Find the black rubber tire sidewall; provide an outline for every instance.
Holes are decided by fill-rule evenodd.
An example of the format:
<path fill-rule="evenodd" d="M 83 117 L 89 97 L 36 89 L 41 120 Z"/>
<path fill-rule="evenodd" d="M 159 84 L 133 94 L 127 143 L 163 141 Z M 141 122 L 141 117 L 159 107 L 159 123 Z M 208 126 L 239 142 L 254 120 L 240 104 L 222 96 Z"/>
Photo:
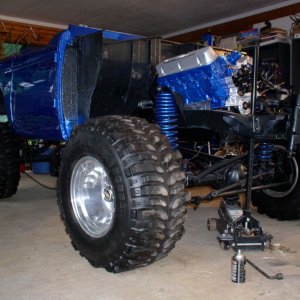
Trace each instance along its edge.
<path fill-rule="evenodd" d="M 59 184 L 60 190 L 60 199 L 68 199 L 61 202 L 66 223 L 67 229 L 73 242 L 80 251 L 85 251 L 85 256 L 89 259 L 91 263 L 101 265 L 110 263 L 105 259 L 113 253 L 116 258 L 122 253 L 122 246 L 125 242 L 129 228 L 128 219 L 129 221 L 129 207 L 127 189 L 124 181 L 124 175 L 120 166 L 120 162 L 113 149 L 106 139 L 100 136 L 96 136 L 88 131 L 84 133 L 80 131 L 70 142 L 67 146 L 64 152 Z M 113 225 L 109 232 L 102 238 L 92 238 L 85 233 L 77 222 L 73 212 L 70 195 L 70 184 L 72 173 L 74 166 L 79 159 L 86 155 L 94 157 L 105 167 L 112 182 L 116 197 L 115 202 L 116 208 Z M 124 190 L 121 195 L 122 202 L 117 190 Z M 123 176 L 117 176 L 116 171 L 123 175 Z M 120 207 L 121 203 L 123 207 Z"/>
<path fill-rule="evenodd" d="M 121 116 L 106 116 L 88 120 L 87 124 L 80 126 L 65 147 L 61 163 L 58 194 L 58 202 L 67 233 L 69 234 L 74 248 L 95 267 L 104 267 L 109 271 L 115 273 L 145 266 L 164 257 L 175 247 L 175 243 L 181 238 L 184 232 L 184 224 L 186 212 L 185 204 L 189 199 L 189 194 L 184 191 L 184 185 L 185 175 L 182 171 L 180 162 L 181 154 L 173 151 L 167 138 L 161 134 L 159 127 L 140 118 Z M 104 237 L 97 239 L 90 237 L 82 230 L 74 217 L 70 200 L 70 182 L 74 166 L 79 159 L 86 155 L 94 157 L 107 169 L 115 192 L 116 206 L 115 220 L 111 229 Z"/>
<path fill-rule="evenodd" d="M 267 215 L 272 218 L 276 218 L 279 220 L 293 220 L 300 219 L 300 180 L 298 177 L 298 181 L 295 187 L 291 193 L 281 198 L 273 197 L 263 191 L 252 192 L 252 204 L 256 207 L 258 212 Z M 299 168 L 300 154 L 298 148 L 296 159 L 298 165 L 298 169 L 300 172 Z"/>
<path fill-rule="evenodd" d="M 1 140 L 0 149 L 0 199 L 4 198 L 8 198 L 15 194 L 20 180 L 20 170 L 18 158 L 19 156 L 19 149 L 17 139 L 13 133 L 10 127 L 9 123 L 0 123 L 0 142 Z"/>

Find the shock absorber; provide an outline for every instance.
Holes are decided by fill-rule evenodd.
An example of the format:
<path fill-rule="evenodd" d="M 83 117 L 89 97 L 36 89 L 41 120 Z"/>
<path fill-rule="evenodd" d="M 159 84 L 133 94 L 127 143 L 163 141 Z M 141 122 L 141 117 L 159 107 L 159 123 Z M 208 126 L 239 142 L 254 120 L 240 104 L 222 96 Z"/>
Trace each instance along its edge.
<path fill-rule="evenodd" d="M 274 148 L 274 146 L 273 144 L 264 142 L 264 143 L 259 144 L 255 151 L 257 159 L 262 162 L 266 162 L 271 160 Z"/>
<path fill-rule="evenodd" d="M 178 137 L 177 126 L 178 128 L 177 109 L 175 99 L 172 93 L 164 92 L 158 92 L 156 96 L 155 107 L 155 114 L 156 122 L 161 128 L 162 133 L 168 137 L 170 143 L 173 150 L 176 150 L 178 146 L 177 141 Z"/>

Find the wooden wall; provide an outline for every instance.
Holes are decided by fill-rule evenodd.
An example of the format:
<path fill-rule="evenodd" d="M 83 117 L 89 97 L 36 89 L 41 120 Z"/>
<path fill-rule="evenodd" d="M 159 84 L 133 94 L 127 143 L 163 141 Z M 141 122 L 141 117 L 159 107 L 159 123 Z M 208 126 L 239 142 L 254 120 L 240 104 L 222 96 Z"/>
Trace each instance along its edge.
<path fill-rule="evenodd" d="M 30 24 L 21 23 L 3 20 L 0 20 L 0 43 L 19 44 L 27 44 L 40 46 L 48 44 L 51 38 L 63 29 L 52 28 Z"/>
<path fill-rule="evenodd" d="M 189 42 L 197 42 L 200 40 L 200 36 L 205 33 L 209 32 L 215 35 L 220 36 L 224 36 L 242 31 L 247 29 L 252 28 L 252 25 L 258 23 L 283 17 L 300 13 L 300 3 L 295 4 L 288 6 L 262 13 L 236 20 L 232 21 L 226 23 L 205 28 L 197 30 L 191 32 L 168 38 L 168 40 L 172 40 L 172 41 L 188 43 Z"/>

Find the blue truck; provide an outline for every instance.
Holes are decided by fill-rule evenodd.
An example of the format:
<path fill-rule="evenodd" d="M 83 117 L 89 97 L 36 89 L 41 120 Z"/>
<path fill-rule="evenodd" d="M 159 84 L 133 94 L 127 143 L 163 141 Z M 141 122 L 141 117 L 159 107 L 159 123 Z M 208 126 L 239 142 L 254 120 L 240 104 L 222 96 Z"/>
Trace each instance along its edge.
<path fill-rule="evenodd" d="M 211 47 L 202 47 L 197 44 L 181 44 L 165 41 L 159 38 L 151 38 L 79 26 L 71 26 L 57 35 L 46 47 L 24 49 L 17 54 L 0 61 L 0 198 L 8 198 L 16 193 L 20 178 L 20 162 L 32 162 L 47 159 L 58 166 L 58 203 L 63 221 L 72 244 L 93 266 L 106 268 L 109 272 L 120 272 L 147 265 L 167 255 L 183 235 L 187 204 L 197 207 L 201 201 L 220 197 L 224 199 L 219 210 L 220 219 L 209 219 L 208 227 L 219 231 L 218 241 L 226 248 L 231 246 L 237 248 L 250 244 L 263 247 L 270 238 L 265 236 L 258 222 L 250 216 L 249 200 L 262 212 L 279 219 L 294 219 L 300 216 L 297 151 L 300 140 L 298 126 L 300 99 L 295 96 L 282 98 L 282 90 L 274 85 L 270 89 L 272 93 L 262 92 L 257 83 L 256 58 L 254 63 L 242 53 L 227 51 L 217 52 Z M 191 198 L 185 187 L 205 185 L 214 187 L 214 192 Z M 239 204 L 239 194 L 246 192 L 248 203 L 243 210 Z M 45 150 L 54 148 L 56 160 L 44 154 Z"/>

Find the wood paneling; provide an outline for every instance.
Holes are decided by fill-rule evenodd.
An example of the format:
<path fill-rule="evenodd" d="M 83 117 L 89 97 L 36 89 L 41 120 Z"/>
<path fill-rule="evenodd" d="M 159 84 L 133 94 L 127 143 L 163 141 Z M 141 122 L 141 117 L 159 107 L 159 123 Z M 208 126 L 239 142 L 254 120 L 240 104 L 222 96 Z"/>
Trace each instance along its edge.
<path fill-rule="evenodd" d="M 14 44 L 24 44 L 35 45 L 40 46 L 48 44 L 51 38 L 63 29 L 52 28 L 30 24 L 21 23 L 3 20 L 0 20 L 0 43 L 3 42 Z"/>
<path fill-rule="evenodd" d="M 252 25 L 258 23 L 283 17 L 300 13 L 300 3 L 295 4 L 284 7 L 266 12 L 247 17 L 237 20 L 231 21 L 226 23 L 205 28 L 194 31 L 180 35 L 167 38 L 170 40 L 178 42 L 182 42 L 186 43 L 191 42 L 199 42 L 201 35 L 207 32 L 211 32 L 214 35 L 220 36 L 224 36 L 242 31 L 247 29 L 252 28 Z"/>

